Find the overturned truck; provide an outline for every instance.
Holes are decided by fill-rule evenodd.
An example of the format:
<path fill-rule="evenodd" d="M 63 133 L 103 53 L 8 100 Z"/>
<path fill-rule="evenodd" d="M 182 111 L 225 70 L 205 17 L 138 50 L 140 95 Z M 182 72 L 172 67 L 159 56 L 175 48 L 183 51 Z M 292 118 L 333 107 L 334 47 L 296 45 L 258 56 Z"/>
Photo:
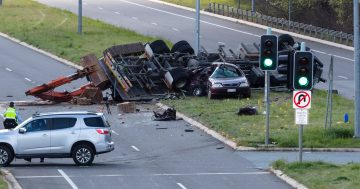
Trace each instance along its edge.
<path fill-rule="evenodd" d="M 196 56 L 193 48 L 185 41 L 180 41 L 174 44 L 171 50 L 163 40 L 158 40 L 147 44 L 137 43 L 113 46 L 105 50 L 102 57 L 98 59 L 93 53 L 82 57 L 81 62 L 84 69 L 78 70 L 75 74 L 65 77 L 61 77 L 46 84 L 41 85 L 27 91 L 25 95 L 31 95 L 46 100 L 50 100 L 58 102 L 70 101 L 75 97 L 83 97 L 90 98 L 93 103 L 99 102 L 99 91 L 109 90 L 113 100 L 118 102 L 127 101 L 150 100 L 156 98 L 162 98 L 175 93 L 194 94 L 192 81 L 197 79 L 197 75 L 206 68 L 212 65 L 213 62 L 221 62 L 233 64 L 242 70 L 249 81 L 251 87 L 256 88 L 263 87 L 264 83 L 264 73 L 259 68 L 259 45 L 255 43 L 251 44 L 245 44 L 241 43 L 239 48 L 234 51 L 233 49 L 226 50 L 224 45 L 219 45 L 218 52 L 208 52 L 204 47 Z M 284 34 L 279 37 L 279 66 L 277 71 L 271 72 L 271 77 L 270 82 L 272 87 L 280 87 L 284 88 L 289 85 L 292 77 L 287 70 L 292 69 L 294 51 L 299 50 L 300 45 L 294 41 L 291 36 Z M 55 92 L 54 89 L 59 86 L 65 84 L 82 77 L 86 77 L 89 82 L 73 92 Z M 321 78 L 323 65 L 319 59 L 315 56 L 314 63 L 314 84 L 320 82 L 326 82 Z"/>

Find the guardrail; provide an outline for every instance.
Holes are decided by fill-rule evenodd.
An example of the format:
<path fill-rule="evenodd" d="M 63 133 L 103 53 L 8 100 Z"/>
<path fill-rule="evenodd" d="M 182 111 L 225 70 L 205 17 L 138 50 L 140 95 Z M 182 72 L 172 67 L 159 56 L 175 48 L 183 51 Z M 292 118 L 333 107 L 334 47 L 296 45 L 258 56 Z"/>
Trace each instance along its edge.
<path fill-rule="evenodd" d="M 251 12 L 253 11 L 239 9 L 222 4 L 214 3 L 210 3 L 206 11 L 221 15 L 239 19 L 261 24 L 271 27 L 289 31 L 325 40 L 352 46 L 354 37 L 352 34 L 344 33 L 346 32 L 332 30 L 311 25 L 292 21 L 289 22 L 287 19 L 274 17 L 261 14 L 257 12 Z"/>

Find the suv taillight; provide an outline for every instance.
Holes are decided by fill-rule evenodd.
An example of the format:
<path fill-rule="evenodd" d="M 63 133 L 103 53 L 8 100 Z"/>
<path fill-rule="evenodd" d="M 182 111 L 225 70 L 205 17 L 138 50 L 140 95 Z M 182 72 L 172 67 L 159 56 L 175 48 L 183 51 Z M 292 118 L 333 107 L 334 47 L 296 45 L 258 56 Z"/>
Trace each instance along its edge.
<path fill-rule="evenodd" d="M 109 130 L 103 129 L 96 129 L 97 133 L 100 134 L 109 134 Z"/>

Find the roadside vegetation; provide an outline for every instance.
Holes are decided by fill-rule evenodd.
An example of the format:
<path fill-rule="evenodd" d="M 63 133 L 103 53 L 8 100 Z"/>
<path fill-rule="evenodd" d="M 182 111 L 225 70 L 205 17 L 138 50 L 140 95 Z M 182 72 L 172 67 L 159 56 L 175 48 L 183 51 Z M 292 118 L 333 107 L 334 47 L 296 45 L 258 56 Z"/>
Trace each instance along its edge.
<path fill-rule="evenodd" d="M 163 103 L 170 106 L 192 118 L 202 123 L 208 127 L 220 133 L 224 136 L 236 142 L 238 145 L 255 147 L 264 143 L 265 137 L 265 116 L 263 113 L 265 109 L 263 101 L 264 92 L 253 92 L 251 99 L 220 99 L 210 100 L 206 97 L 188 97 L 178 100 L 164 100 Z M 353 139 L 354 132 L 352 115 L 354 110 L 353 101 L 345 99 L 339 95 L 334 95 L 332 128 L 324 130 L 324 123 L 326 108 L 326 92 L 319 90 L 314 90 L 312 96 L 312 107 L 309 112 L 310 116 L 309 121 L 310 124 L 304 127 L 304 134 L 303 141 L 304 147 L 314 148 L 315 147 L 360 147 L 360 140 Z M 298 147 L 298 127 L 294 122 L 294 118 L 295 114 L 292 105 L 292 93 L 280 92 L 272 92 L 270 98 L 271 98 L 270 121 L 270 139 L 271 143 L 279 147 Z M 260 114 L 251 116 L 239 116 L 236 114 L 240 108 L 246 106 L 255 106 Z M 344 123 L 343 120 L 344 113 L 348 113 L 350 117 L 350 123 Z"/>
<path fill-rule="evenodd" d="M 5 183 L 4 177 L 5 176 L 1 175 L 0 180 L 0 189 L 8 189 L 8 185 L 6 181 Z"/>
<path fill-rule="evenodd" d="M 344 165 L 337 165 L 321 162 L 306 162 L 302 163 L 296 162 L 292 163 L 288 163 L 282 160 L 279 160 L 273 163 L 273 168 L 281 170 L 287 175 L 304 185 L 311 189 L 342 189 L 359 188 L 360 184 L 360 163 L 351 163 Z"/>
<path fill-rule="evenodd" d="M 39 48 L 57 55 L 68 60 L 78 63 L 81 57 L 89 53 L 96 53 L 98 57 L 107 48 L 114 45 L 136 42 L 149 42 L 154 40 L 154 38 L 141 35 L 129 30 L 84 17 L 83 20 L 83 35 L 79 36 L 77 33 L 77 16 L 71 12 L 54 8 L 50 8 L 35 1 L 29 0 L 4 0 L 3 4 L 0 8 L 0 31 L 20 40 Z"/>

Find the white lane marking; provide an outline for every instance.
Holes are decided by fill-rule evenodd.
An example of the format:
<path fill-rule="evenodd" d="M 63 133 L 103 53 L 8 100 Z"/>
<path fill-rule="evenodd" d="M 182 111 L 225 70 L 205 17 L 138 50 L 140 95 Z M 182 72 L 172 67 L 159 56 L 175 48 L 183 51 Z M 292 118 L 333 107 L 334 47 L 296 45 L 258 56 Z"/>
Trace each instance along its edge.
<path fill-rule="evenodd" d="M 119 15 L 121 13 L 117 12 L 114 12 L 114 13 Z"/>
<path fill-rule="evenodd" d="M 338 77 L 344 79 L 350 79 L 347 77 L 339 75 Z"/>
<path fill-rule="evenodd" d="M 174 13 L 159 9 L 155 8 L 154 8 L 147 6 L 132 2 L 124 0 L 119 0 L 119 1 L 134 5 L 148 9 L 163 13 L 168 14 L 179 17 L 184 18 L 191 20 L 195 20 L 195 18 L 190 17 Z M 233 31 L 240 33 L 247 34 L 253 36 L 260 37 L 260 35 L 258 35 L 247 32 L 242 31 L 228 27 L 216 24 L 202 20 L 201 21 L 201 22 L 206 24 L 221 28 Z"/>
<path fill-rule="evenodd" d="M 163 13 L 168 14 L 179 17 L 184 18 L 191 20 L 195 20 L 195 18 L 190 17 L 174 13 L 159 9 L 147 6 L 132 2 L 124 0 L 119 0 L 119 1 L 134 5 L 148 9 Z M 257 37 L 261 37 L 262 36 L 258 35 L 243 31 L 232 28 L 217 24 L 209 22 L 203 20 L 199 20 L 203 23 L 214 26 L 220 28 L 226 29 L 232 31 L 249 35 Z M 353 61 L 355 60 L 337 55 L 336 55 L 333 56 L 339 58 L 344 59 L 349 61 Z M 319 51 L 311 49 L 315 52 L 318 52 L 324 54 L 329 54 Z"/>
<path fill-rule="evenodd" d="M 113 130 L 111 130 L 113 134 L 114 133 L 116 135 L 120 135 L 118 133 Z"/>
<path fill-rule="evenodd" d="M 333 55 L 334 57 L 338 58 L 343 59 L 354 62 L 354 59 L 343 57 L 344 56 Z M 326 55 L 330 55 L 329 56 L 333 54 L 330 54 L 325 52 L 312 49 L 311 50 L 311 51 L 322 54 Z"/>
<path fill-rule="evenodd" d="M 132 17 L 132 19 L 137 20 L 139 19 L 136 17 Z"/>
<path fill-rule="evenodd" d="M 58 169 L 58 171 L 64 178 L 71 186 L 73 189 L 78 189 L 78 188 L 68 176 L 65 172 L 60 169 Z"/>
<path fill-rule="evenodd" d="M 10 68 L 6 68 L 7 71 L 12 72 L 12 70 Z"/>
<path fill-rule="evenodd" d="M 215 175 L 260 175 L 271 174 L 268 172 L 241 172 L 235 173 L 237 172 L 232 173 L 228 173 L 224 172 L 225 173 L 171 173 L 157 174 L 143 175 L 146 176 L 198 176 Z M 97 177 L 123 177 L 128 176 L 130 175 L 116 174 L 110 174 L 108 175 L 94 175 Z"/>
<path fill-rule="evenodd" d="M 177 183 L 178 186 L 182 189 L 188 189 L 181 183 Z"/>
<path fill-rule="evenodd" d="M 63 176 L 57 176 L 59 175 L 55 176 L 16 176 L 16 178 L 22 179 L 26 179 L 41 178 L 63 178 Z"/>
<path fill-rule="evenodd" d="M 158 24 L 154 22 L 150 24 L 157 26 Z"/>
<path fill-rule="evenodd" d="M 179 31 L 179 29 L 173 27 L 172 30 L 177 31 Z"/>
<path fill-rule="evenodd" d="M 99 10 L 103 10 L 103 8 L 102 7 L 98 7 Z"/>
<path fill-rule="evenodd" d="M 28 79 L 30 78 L 25 77 L 24 79 L 30 82 L 33 80 Z"/>
<path fill-rule="evenodd" d="M 132 145 L 131 147 L 136 151 L 140 151 L 137 147 Z"/>

